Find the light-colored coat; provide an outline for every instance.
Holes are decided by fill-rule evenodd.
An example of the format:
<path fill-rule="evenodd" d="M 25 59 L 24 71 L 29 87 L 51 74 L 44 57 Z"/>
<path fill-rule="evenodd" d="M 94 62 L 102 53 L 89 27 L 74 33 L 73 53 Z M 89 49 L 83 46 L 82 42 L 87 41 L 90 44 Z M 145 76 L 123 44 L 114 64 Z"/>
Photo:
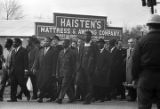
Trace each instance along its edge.
<path fill-rule="evenodd" d="M 132 69 L 132 57 L 134 49 L 132 48 L 128 48 L 127 51 L 126 64 L 126 81 L 127 83 L 131 83 L 132 81 L 132 77 L 131 73 Z"/>

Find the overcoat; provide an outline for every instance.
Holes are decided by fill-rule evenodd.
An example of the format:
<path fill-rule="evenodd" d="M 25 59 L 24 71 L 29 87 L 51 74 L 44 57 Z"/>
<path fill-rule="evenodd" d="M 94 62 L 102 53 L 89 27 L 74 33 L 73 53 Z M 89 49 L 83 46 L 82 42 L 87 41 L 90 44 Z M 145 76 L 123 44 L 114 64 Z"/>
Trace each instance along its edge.
<path fill-rule="evenodd" d="M 36 69 L 37 71 L 36 76 L 37 74 L 37 79 L 38 87 L 40 90 L 45 91 L 50 90 L 51 86 L 50 88 L 50 84 L 53 78 L 55 78 L 56 74 L 56 67 L 57 63 L 58 53 L 55 47 L 50 47 L 46 54 L 44 54 L 44 48 L 40 49 L 39 53 L 36 59 L 34 64 L 33 69 Z"/>
<path fill-rule="evenodd" d="M 97 55 L 97 61 L 95 70 L 93 78 L 93 84 L 97 86 L 105 87 L 109 87 L 110 83 L 109 78 L 110 78 L 110 74 L 111 60 L 111 56 L 110 52 L 104 49 L 101 54 L 100 51 Z"/>
<path fill-rule="evenodd" d="M 68 48 L 64 53 L 64 50 L 61 50 L 59 54 L 57 64 L 57 68 L 56 73 L 58 74 L 56 74 L 59 78 L 63 78 L 62 85 L 68 84 L 70 82 L 75 78 L 74 75 L 75 77 L 76 63 L 76 58 L 74 53 L 72 49 L 71 51 L 71 48 Z"/>
<path fill-rule="evenodd" d="M 92 42 L 90 47 L 89 48 L 88 52 L 85 52 L 85 47 L 83 42 L 81 46 L 80 45 L 79 54 L 79 64 L 77 70 L 78 71 L 77 76 L 77 83 L 83 84 L 87 84 L 86 83 L 88 76 L 91 80 L 92 79 L 94 71 L 95 71 L 96 60 L 97 54 L 97 48 L 96 44 Z M 87 56 L 86 55 L 88 56 L 87 60 L 84 60 L 87 62 L 83 62 L 83 58 Z"/>
<path fill-rule="evenodd" d="M 132 74 L 131 76 L 132 72 L 132 57 L 134 49 L 128 48 L 127 51 L 126 64 L 126 82 L 130 84 L 131 84 L 133 79 L 132 78 Z"/>
<path fill-rule="evenodd" d="M 120 73 L 119 70 L 120 72 L 120 67 L 118 67 L 122 64 L 120 59 L 118 58 L 120 58 L 120 54 L 118 49 L 115 47 L 113 51 L 111 53 L 111 67 L 110 80 L 112 87 L 116 87 L 120 85 L 121 83 L 120 77 Z"/>

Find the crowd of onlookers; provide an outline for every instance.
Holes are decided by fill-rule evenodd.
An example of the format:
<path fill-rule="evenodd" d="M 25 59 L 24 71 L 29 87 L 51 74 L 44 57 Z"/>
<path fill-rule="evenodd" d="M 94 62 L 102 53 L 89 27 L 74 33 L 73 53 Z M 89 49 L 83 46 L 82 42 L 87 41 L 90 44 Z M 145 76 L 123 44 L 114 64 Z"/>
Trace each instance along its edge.
<path fill-rule="evenodd" d="M 86 31 L 83 39 L 64 39 L 62 45 L 58 44 L 60 40 L 58 36 L 48 37 L 43 37 L 45 38 L 40 40 L 34 36 L 29 38 L 27 48 L 22 47 L 22 40 L 18 38 L 11 39 L 7 39 L 3 49 L 0 45 L 0 68 L 2 71 L 0 86 L 0 101 L 3 101 L 3 94 L 6 86 L 11 86 L 10 96 L 10 100 L 7 102 L 16 102 L 19 98 L 21 101 L 23 93 L 27 98 L 27 100 L 36 100 L 40 103 L 44 101 L 44 97 L 45 98 L 49 99 L 46 101 L 50 102 L 54 101 L 60 104 L 63 102 L 65 95 L 67 95 L 69 100 L 68 102 L 83 101 L 84 104 L 89 104 L 92 102 L 98 101 L 102 102 L 107 101 L 114 99 L 122 100 L 135 101 L 137 96 L 136 92 L 135 81 L 132 80 L 131 72 L 132 62 L 132 56 L 136 40 L 132 38 L 128 40 L 128 48 L 123 48 L 121 40 L 112 39 L 106 42 L 103 38 L 96 41 L 92 41 L 92 34 L 90 31 Z M 32 84 L 33 90 L 33 94 L 28 90 L 26 84 L 29 77 Z M 17 87 L 20 86 L 20 91 L 17 92 Z M 2 55 L 4 50 L 6 55 Z"/>

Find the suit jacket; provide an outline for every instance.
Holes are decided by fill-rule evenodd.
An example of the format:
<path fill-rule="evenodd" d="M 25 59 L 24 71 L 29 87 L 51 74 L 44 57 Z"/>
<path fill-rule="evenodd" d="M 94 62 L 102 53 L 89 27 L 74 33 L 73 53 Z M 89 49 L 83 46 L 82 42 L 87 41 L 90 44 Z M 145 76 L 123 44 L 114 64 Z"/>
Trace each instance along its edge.
<path fill-rule="evenodd" d="M 11 59 L 11 63 L 9 68 L 10 68 L 11 75 L 17 75 L 15 76 L 19 77 L 19 79 L 24 76 L 25 72 L 25 69 L 28 70 L 28 57 L 27 50 L 25 48 L 21 47 L 20 47 L 18 51 L 16 53 L 14 49 L 12 52 Z"/>

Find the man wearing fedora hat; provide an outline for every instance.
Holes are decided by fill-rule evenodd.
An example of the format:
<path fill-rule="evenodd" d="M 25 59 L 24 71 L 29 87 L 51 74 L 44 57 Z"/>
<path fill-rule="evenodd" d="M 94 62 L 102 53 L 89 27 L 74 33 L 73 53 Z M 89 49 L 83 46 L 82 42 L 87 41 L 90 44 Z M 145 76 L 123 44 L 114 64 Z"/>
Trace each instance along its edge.
<path fill-rule="evenodd" d="M 138 105 L 138 109 L 151 109 L 153 100 L 154 99 L 157 105 L 157 108 L 160 109 L 160 86 L 159 82 L 160 78 L 160 39 L 160 15 L 153 15 L 149 21 L 148 20 L 147 26 L 149 27 L 149 31 L 147 35 L 146 36 L 141 38 L 137 44 L 133 55 L 132 74 L 134 80 L 137 81 L 137 87 Z"/>
<path fill-rule="evenodd" d="M 96 100 L 101 100 L 99 101 L 104 102 L 106 96 L 108 97 L 110 97 L 109 86 L 110 88 L 109 84 L 110 86 L 109 81 L 109 77 L 111 62 L 111 56 L 110 52 L 105 49 L 104 47 L 105 41 L 103 39 L 99 39 L 97 42 L 99 52 L 97 54 L 97 58 L 94 75 L 93 78 L 94 82 L 93 80 L 94 90 L 94 96 Z M 111 98 L 107 98 L 109 99 Z"/>

